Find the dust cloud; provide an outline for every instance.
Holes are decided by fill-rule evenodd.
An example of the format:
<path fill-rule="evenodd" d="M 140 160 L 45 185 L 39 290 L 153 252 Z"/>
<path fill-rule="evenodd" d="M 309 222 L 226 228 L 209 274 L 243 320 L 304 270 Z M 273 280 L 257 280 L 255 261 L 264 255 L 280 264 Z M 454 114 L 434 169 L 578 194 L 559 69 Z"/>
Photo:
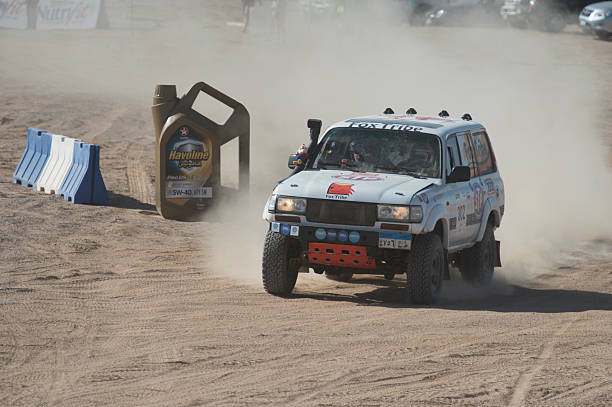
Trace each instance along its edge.
<path fill-rule="evenodd" d="M 607 221 L 611 180 L 600 131 L 594 124 L 599 105 L 596 75 L 582 64 L 579 57 L 560 43 L 552 47 L 541 38 L 544 34 L 502 30 L 460 29 L 410 29 L 400 26 L 392 19 L 393 25 L 381 20 L 370 21 L 365 32 L 344 32 L 328 26 L 318 28 L 333 35 L 301 34 L 293 32 L 284 43 L 258 43 L 254 49 L 252 71 L 260 78 L 249 85 L 255 89 L 248 96 L 259 95 L 250 106 L 254 114 L 254 167 L 256 188 L 269 192 L 277 179 L 287 174 L 285 157 L 307 138 L 304 123 L 307 117 L 321 117 L 327 125 L 347 117 L 381 112 L 387 105 L 400 112 L 413 105 L 419 112 L 435 114 L 444 108 L 457 117 L 468 111 L 488 128 L 506 188 L 506 215 L 496 237 L 502 241 L 503 268 L 495 283 L 502 288 L 506 282 L 519 282 L 548 271 L 561 261 L 560 253 L 584 241 L 612 234 L 612 222 Z M 479 295 L 458 283 L 449 296 Z M 265 193 L 250 201 L 256 206 L 251 212 L 258 217 L 265 201 Z M 261 228 L 257 227 L 251 238 L 260 248 L 263 238 Z M 260 252 L 248 264 L 259 264 Z M 257 159 L 260 153 L 266 158 L 263 163 Z M 249 267 L 247 275 L 256 271 Z"/>
<path fill-rule="evenodd" d="M 544 33 L 502 29 L 460 28 L 412 28 L 402 23 L 396 1 L 355 2 L 341 21 L 307 21 L 290 9 L 282 32 L 272 29 L 265 2 L 252 17 L 247 33 L 226 23 L 240 17 L 240 1 L 182 1 L 171 2 L 151 1 L 136 8 L 137 19 L 129 20 L 125 2 L 106 1 L 112 26 L 101 40 L 84 32 L 30 33 L 48 42 L 44 69 L 28 60 L 28 49 L 0 50 L 23 56 L 22 63 L 3 72 L 4 77 L 28 76 L 33 86 L 57 87 L 66 92 L 92 93 L 101 97 L 135 101 L 148 111 L 155 83 L 174 83 L 184 93 L 193 83 L 204 80 L 245 104 L 252 115 L 252 196 L 232 198 L 216 216 L 215 237 L 206 242 L 216 271 L 241 281 L 259 281 L 261 250 L 266 226 L 260 217 L 267 195 L 278 181 L 288 174 L 285 158 L 307 139 L 306 120 L 313 116 L 324 120 L 324 126 L 347 117 L 380 113 L 388 106 L 400 113 L 413 106 L 420 113 L 435 115 L 444 108 L 456 117 L 468 112 L 488 129 L 505 184 L 506 214 L 496 237 L 502 241 L 503 272 L 507 279 L 529 277 L 548 270 L 562 251 L 583 241 L 612 234 L 608 212 L 611 180 L 600 130 L 593 124 L 600 105 L 597 89 L 598 76 L 583 64 L 579 55 L 565 46 L 562 38 L 551 46 Z M 229 146 L 225 156 L 237 155 L 235 146 Z M 230 157 L 224 164 L 225 171 L 235 164 Z M 224 180 L 230 185 L 236 180 L 226 176 Z"/>

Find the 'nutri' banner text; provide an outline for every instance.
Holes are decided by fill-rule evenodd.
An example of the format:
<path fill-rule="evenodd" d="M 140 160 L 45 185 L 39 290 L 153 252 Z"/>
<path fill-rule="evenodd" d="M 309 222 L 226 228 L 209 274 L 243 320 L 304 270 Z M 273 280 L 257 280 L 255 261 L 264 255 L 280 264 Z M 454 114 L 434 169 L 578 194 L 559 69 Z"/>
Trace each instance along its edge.
<path fill-rule="evenodd" d="M 56 29 L 87 29 L 96 27 L 100 10 L 101 0 L 40 0 L 38 8 L 36 28 L 41 30 Z"/>

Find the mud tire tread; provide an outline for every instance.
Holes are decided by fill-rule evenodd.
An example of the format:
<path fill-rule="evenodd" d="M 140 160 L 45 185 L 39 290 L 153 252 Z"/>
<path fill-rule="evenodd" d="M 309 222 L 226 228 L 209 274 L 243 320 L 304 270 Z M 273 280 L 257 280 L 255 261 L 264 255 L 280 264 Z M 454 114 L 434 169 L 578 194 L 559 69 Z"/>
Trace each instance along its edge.
<path fill-rule="evenodd" d="M 289 271 L 289 250 L 290 238 L 279 233 L 275 233 L 269 230 L 266 235 L 263 252 L 262 261 L 262 277 L 264 290 L 268 293 L 279 296 L 285 296 L 291 293 L 296 283 L 298 274 L 297 269 L 293 271 Z"/>
<path fill-rule="evenodd" d="M 463 251 L 459 269 L 463 280 L 475 286 L 481 286 L 489 284 L 493 276 L 495 253 L 496 247 L 494 234 L 492 225 L 489 221 L 484 233 L 482 241 L 470 248 Z M 490 268 L 485 268 L 485 253 L 486 247 L 485 243 L 489 239 L 492 249 L 490 261 Z"/>
<path fill-rule="evenodd" d="M 426 305 L 435 303 L 438 300 L 440 289 L 436 294 L 432 293 L 431 285 L 432 283 L 432 269 L 431 265 L 434 257 L 435 250 L 443 250 L 442 244 L 438 235 L 434 233 L 430 233 L 423 235 L 415 236 L 406 266 L 407 282 L 408 300 L 414 304 Z M 440 284 L 442 284 L 442 270 L 440 272 Z M 442 263 L 441 268 L 445 266 Z"/>

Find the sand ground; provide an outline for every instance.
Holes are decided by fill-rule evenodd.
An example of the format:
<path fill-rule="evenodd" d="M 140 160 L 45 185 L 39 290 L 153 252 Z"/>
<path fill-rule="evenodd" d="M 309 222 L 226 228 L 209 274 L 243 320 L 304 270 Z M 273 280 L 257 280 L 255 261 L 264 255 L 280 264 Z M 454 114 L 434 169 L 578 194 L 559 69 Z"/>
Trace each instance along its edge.
<path fill-rule="evenodd" d="M 390 282 L 380 278 L 358 277 L 351 283 L 332 282 L 320 276 L 300 275 L 294 295 L 285 299 L 266 295 L 259 284 L 247 284 L 218 271 L 211 259 L 223 223 L 199 224 L 163 220 L 154 208 L 153 130 L 149 110 L 152 84 L 146 79 L 142 93 L 128 97 L 89 91 L 76 71 L 66 73 L 66 59 L 86 45 L 71 42 L 72 32 L 0 31 L 0 384 L 0 406 L 56 405 L 60 406 L 137 405 L 158 406 L 273 405 L 286 406 L 475 405 L 612 406 L 612 239 L 589 240 L 559 254 L 558 261 L 533 278 L 517 281 L 500 277 L 489 290 L 472 290 L 456 280 L 447 282 L 441 304 L 425 307 L 404 305 L 402 278 Z M 111 203 L 107 208 L 77 205 L 12 184 L 12 173 L 25 146 L 26 127 L 40 127 L 102 145 L 101 164 Z M 572 46 L 599 77 L 602 103 L 588 109 L 597 109 L 603 144 L 610 144 L 612 123 L 612 45 L 571 31 L 565 34 L 521 33 L 493 30 L 494 36 L 533 35 L 539 42 Z M 235 18 L 236 8 L 217 6 L 206 28 L 227 45 L 223 52 L 231 56 L 233 46 L 239 47 L 243 34 L 223 21 Z M 87 45 L 134 38 L 128 24 L 112 30 L 86 32 Z M 257 258 L 239 273 L 260 276 Z M 136 37 L 157 19 L 138 19 Z M 274 181 L 257 172 L 256 181 L 270 188 Z M 437 37 L 445 31 L 433 29 L 417 35 Z M 120 72 L 120 67 L 110 64 L 103 69 Z M 74 73 L 74 87 L 66 86 Z M 250 96 L 252 106 L 258 97 Z"/>

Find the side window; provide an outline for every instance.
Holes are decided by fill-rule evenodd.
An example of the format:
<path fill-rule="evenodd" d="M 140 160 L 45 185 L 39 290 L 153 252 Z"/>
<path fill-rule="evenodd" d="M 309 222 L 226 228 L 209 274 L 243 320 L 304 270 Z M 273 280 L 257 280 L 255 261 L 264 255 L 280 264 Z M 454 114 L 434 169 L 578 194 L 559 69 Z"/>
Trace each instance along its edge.
<path fill-rule="evenodd" d="M 488 137 L 484 131 L 472 133 L 472 141 L 475 153 L 475 159 L 480 175 L 483 175 L 495 172 L 496 171 L 496 167 L 493 155 L 491 153 L 490 145 Z"/>
<path fill-rule="evenodd" d="M 454 167 L 461 165 L 460 156 L 456 136 L 453 135 L 448 137 L 447 142 L 447 158 L 446 162 L 447 170 L 447 175 L 449 175 Z"/>
<path fill-rule="evenodd" d="M 478 174 L 474 159 L 472 149 L 469 133 L 465 133 L 463 134 L 458 134 L 457 139 L 462 160 L 462 165 L 469 166 L 471 175 L 472 178 L 478 175 Z"/>

